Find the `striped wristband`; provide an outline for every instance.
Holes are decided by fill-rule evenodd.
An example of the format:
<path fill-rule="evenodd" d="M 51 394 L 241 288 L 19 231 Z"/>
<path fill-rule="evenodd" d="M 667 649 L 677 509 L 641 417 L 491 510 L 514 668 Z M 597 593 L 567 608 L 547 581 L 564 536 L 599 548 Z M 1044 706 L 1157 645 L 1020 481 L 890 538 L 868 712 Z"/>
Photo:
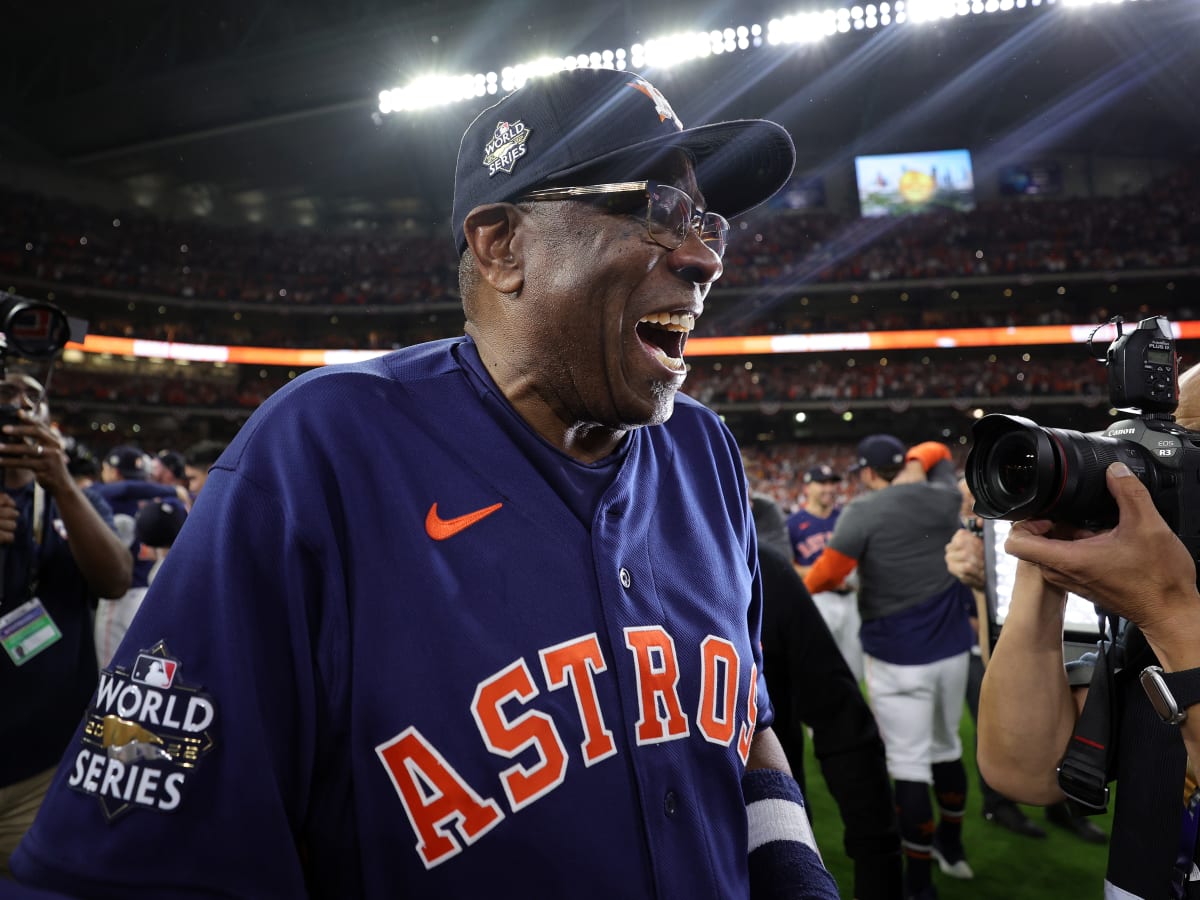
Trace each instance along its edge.
<path fill-rule="evenodd" d="M 742 784 L 747 810 L 749 837 L 749 866 L 751 897 L 755 900 L 837 900 L 839 895 L 836 885 L 821 859 L 799 786 L 791 776 L 774 769 L 757 769 L 744 774 Z"/>

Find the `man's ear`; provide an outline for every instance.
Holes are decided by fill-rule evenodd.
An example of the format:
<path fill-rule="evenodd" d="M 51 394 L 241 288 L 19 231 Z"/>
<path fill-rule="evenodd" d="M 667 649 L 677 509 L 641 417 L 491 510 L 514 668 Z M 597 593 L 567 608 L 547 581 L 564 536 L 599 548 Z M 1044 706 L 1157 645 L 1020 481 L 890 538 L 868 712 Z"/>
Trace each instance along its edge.
<path fill-rule="evenodd" d="M 495 203 L 476 207 L 469 212 L 464 223 L 466 241 L 476 261 L 481 277 L 500 293 L 511 294 L 520 290 L 524 282 L 523 261 L 517 237 L 521 213 L 514 205 L 506 203 Z"/>

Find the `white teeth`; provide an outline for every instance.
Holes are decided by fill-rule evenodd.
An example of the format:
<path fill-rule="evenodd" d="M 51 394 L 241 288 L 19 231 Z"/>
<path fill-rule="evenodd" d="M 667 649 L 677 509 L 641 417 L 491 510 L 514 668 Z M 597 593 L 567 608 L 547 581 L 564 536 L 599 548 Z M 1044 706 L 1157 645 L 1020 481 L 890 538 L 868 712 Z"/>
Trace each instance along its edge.
<path fill-rule="evenodd" d="M 670 331 L 689 333 L 695 328 L 695 317 L 691 314 L 674 314 L 663 312 L 647 315 L 638 321 L 660 326 Z"/>
<path fill-rule="evenodd" d="M 673 358 L 667 355 L 662 349 L 656 347 L 651 350 L 652 354 L 658 361 L 671 370 L 678 372 L 685 372 L 685 364 L 683 358 Z"/>

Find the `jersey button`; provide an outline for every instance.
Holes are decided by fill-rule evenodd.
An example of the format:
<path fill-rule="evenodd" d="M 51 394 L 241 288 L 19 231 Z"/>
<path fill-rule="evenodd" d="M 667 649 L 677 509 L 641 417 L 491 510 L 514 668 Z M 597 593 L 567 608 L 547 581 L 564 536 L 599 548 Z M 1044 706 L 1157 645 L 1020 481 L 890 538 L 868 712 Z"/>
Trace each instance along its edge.
<path fill-rule="evenodd" d="M 625 567 L 621 567 L 619 571 L 619 580 L 624 589 L 628 589 L 631 587 L 632 581 L 630 573 Z"/>
<path fill-rule="evenodd" d="M 673 791 L 669 791 L 665 794 L 664 801 L 664 811 L 667 817 L 672 817 L 676 814 L 678 807 L 677 795 Z"/>

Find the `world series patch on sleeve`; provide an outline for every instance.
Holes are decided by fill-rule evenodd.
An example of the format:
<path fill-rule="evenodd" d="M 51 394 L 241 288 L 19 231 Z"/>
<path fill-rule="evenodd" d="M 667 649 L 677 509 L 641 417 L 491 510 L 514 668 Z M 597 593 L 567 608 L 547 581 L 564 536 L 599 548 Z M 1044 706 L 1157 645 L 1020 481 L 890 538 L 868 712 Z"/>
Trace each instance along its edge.
<path fill-rule="evenodd" d="M 101 671 L 94 704 L 87 712 L 80 746 L 67 785 L 80 792 L 96 796 L 107 819 L 112 820 L 137 807 L 169 811 L 177 808 L 189 777 L 214 745 L 210 731 L 217 715 L 211 698 L 180 679 L 180 664 L 161 643 L 139 653 L 131 669 L 117 665 Z"/>

